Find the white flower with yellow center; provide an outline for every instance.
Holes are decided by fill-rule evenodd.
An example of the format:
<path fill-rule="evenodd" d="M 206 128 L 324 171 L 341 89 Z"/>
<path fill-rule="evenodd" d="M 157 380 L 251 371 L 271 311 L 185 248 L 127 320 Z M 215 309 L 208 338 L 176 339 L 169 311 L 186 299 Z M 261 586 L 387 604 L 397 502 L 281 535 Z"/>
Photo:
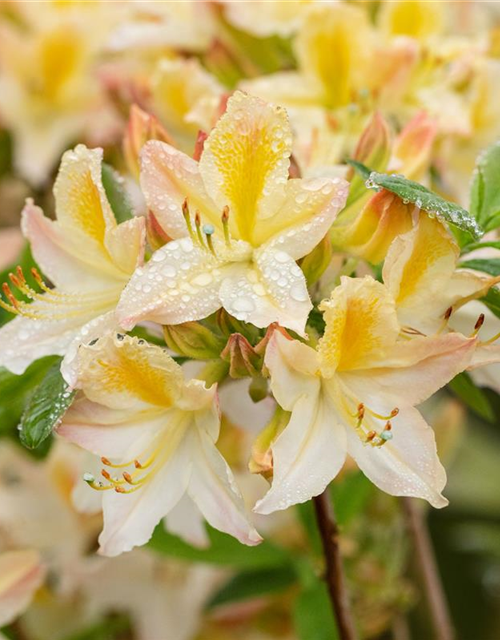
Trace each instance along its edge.
<path fill-rule="evenodd" d="M 136 267 L 142 263 L 145 243 L 145 219 L 135 218 L 118 225 L 105 194 L 101 179 L 102 149 L 90 150 L 80 145 L 64 154 L 54 189 L 57 221 L 45 217 L 41 209 L 28 200 L 22 214 L 22 231 L 31 244 L 33 256 L 43 272 L 55 286 L 51 288 L 44 283 L 37 271 L 33 272 L 40 290 L 30 288 L 20 268 L 11 277 L 12 287 L 5 283 L 3 287 L 4 300 L 0 300 L 1 307 L 19 316 L 0 329 L 0 365 L 19 375 L 35 360 L 46 355 L 66 355 L 63 371 L 70 383 L 74 380 L 70 369 L 78 344 L 91 339 L 116 326 L 114 311 L 122 291 Z M 31 299 L 30 303 L 23 301 L 21 296 L 13 294 L 16 289 L 18 293 Z"/>
<path fill-rule="evenodd" d="M 185 381 L 180 366 L 161 348 L 127 336 L 109 335 L 91 345 L 80 347 L 78 359 L 78 386 L 83 392 L 66 414 L 58 432 L 65 438 L 102 457 L 102 481 L 98 482 L 93 476 L 86 475 L 85 480 L 94 488 L 103 492 L 104 527 L 100 537 L 101 553 L 111 556 L 117 555 L 149 540 L 157 523 L 183 501 L 182 517 L 191 517 L 194 522 L 193 503 L 212 526 L 232 535 L 245 544 L 256 545 L 262 540 L 246 517 L 241 496 L 234 482 L 231 470 L 215 446 L 219 434 L 220 420 L 215 386 L 207 389 L 200 380 Z"/>
<path fill-rule="evenodd" d="M 148 206 L 166 233 L 175 240 L 156 251 L 145 267 L 137 270 L 123 294 L 117 311 L 122 327 L 128 329 L 143 319 L 170 325 L 201 319 L 223 307 L 238 319 L 266 328 L 273 321 L 303 334 L 308 314 L 312 307 L 304 276 L 296 261 L 311 251 L 325 235 L 344 203 L 347 193 L 347 183 L 340 179 L 288 179 L 292 137 L 285 110 L 237 91 L 228 102 L 227 110 L 207 139 L 199 163 L 165 143 L 153 141 L 146 144 L 142 156 L 141 183 Z"/>
<path fill-rule="evenodd" d="M 404 334 L 398 320 L 394 298 L 384 285 L 368 276 L 362 279 L 344 277 L 329 299 L 321 303 L 327 328 L 316 349 L 288 339 L 278 331 L 274 333 L 266 351 L 266 364 L 270 372 L 272 391 L 279 405 L 292 414 L 289 423 L 271 446 L 273 463 L 273 481 L 271 489 L 256 506 L 255 511 L 265 514 L 305 501 L 321 493 L 342 468 L 347 454 L 354 458 L 360 468 L 373 483 L 390 494 L 422 497 L 436 507 L 443 507 L 448 503 L 441 493 L 446 481 L 446 472 L 438 460 L 433 432 L 414 407 L 467 367 L 474 351 L 476 340 L 454 333 L 429 337 L 411 337 Z"/>

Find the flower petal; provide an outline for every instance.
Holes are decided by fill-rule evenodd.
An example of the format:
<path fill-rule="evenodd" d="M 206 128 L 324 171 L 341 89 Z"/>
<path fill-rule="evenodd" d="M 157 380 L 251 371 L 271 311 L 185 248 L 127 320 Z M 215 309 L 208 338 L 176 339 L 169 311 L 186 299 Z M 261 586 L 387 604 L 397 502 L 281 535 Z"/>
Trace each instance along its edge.
<path fill-rule="evenodd" d="M 199 548 L 207 548 L 210 544 L 205 525 L 205 520 L 200 511 L 186 493 L 164 519 L 165 528 L 171 533 L 178 536 L 189 544 Z"/>
<path fill-rule="evenodd" d="M 188 493 L 208 522 L 215 528 L 231 535 L 244 544 L 252 546 L 260 543 L 263 540 L 248 520 L 241 495 L 235 483 L 231 470 L 211 439 L 204 431 L 197 429 L 190 434 L 190 444 L 192 460 L 192 471 L 188 489 Z"/>
<path fill-rule="evenodd" d="M 266 248 L 272 248 L 285 251 L 296 260 L 311 252 L 327 233 L 340 210 L 344 207 L 348 192 L 348 183 L 340 178 L 314 178 L 307 180 L 303 179 L 289 180 L 285 188 L 285 199 L 274 215 L 262 221 L 258 221 L 255 230 L 255 242 L 260 245 L 266 243 Z"/>
<path fill-rule="evenodd" d="M 146 240 L 146 222 L 144 217 L 135 217 L 120 224 L 106 233 L 105 240 L 105 246 L 117 268 L 121 270 L 125 276 L 131 275 L 134 270 L 143 263 Z"/>
<path fill-rule="evenodd" d="M 268 343 L 265 356 L 265 364 L 271 375 L 271 387 L 273 395 L 280 406 L 287 411 L 291 411 L 296 403 L 303 395 L 315 397 L 319 394 L 319 380 L 316 374 L 319 367 L 319 360 L 315 350 L 297 340 L 290 340 L 278 331 L 275 331 Z"/>
<path fill-rule="evenodd" d="M 348 453 L 353 457 L 364 474 L 378 487 L 391 495 L 420 497 L 428 501 L 433 506 L 440 509 L 449 503 L 441 494 L 446 482 L 446 473 L 438 458 L 433 431 L 415 408 L 403 407 L 394 422 L 392 433 L 393 438 L 380 447 L 374 447 L 363 443 L 353 428 L 346 429 Z"/>
<path fill-rule="evenodd" d="M 170 409 L 181 393 L 183 378 L 181 367 L 161 348 L 134 337 L 108 334 L 94 344 L 81 346 L 78 355 L 78 386 L 90 401 L 100 403 L 110 408 L 122 409 L 129 408 L 132 412 L 154 408 Z"/>
<path fill-rule="evenodd" d="M 228 101 L 226 111 L 205 142 L 199 166 L 207 190 L 220 209 L 227 205 L 230 210 L 229 222 L 232 234 L 237 238 L 255 244 L 254 229 L 257 220 L 266 218 L 277 210 L 284 197 L 284 187 L 287 181 L 292 141 L 290 126 L 284 109 L 265 102 L 254 96 L 250 96 L 237 91 Z"/>
<path fill-rule="evenodd" d="M 308 315 L 312 307 L 305 278 L 300 268 L 288 254 L 279 250 L 270 249 L 255 252 L 255 267 L 245 264 L 235 265 L 222 282 L 220 290 L 220 298 L 225 309 L 239 320 L 250 322 L 259 327 L 266 327 L 275 321 L 283 326 L 303 335 Z"/>
<path fill-rule="evenodd" d="M 172 238 L 181 238 L 188 235 L 188 230 L 182 212 L 183 201 L 188 198 L 191 215 L 194 216 L 195 211 L 199 210 L 205 222 L 209 222 L 217 226 L 221 226 L 221 210 L 218 210 L 207 193 L 196 161 L 168 144 L 160 141 L 149 141 L 143 148 L 141 155 L 141 186 L 148 208 L 151 210 L 165 232 Z"/>
<path fill-rule="evenodd" d="M 158 522 L 168 514 L 173 507 L 179 502 L 187 487 L 191 471 L 190 456 L 187 445 L 187 438 L 183 438 L 175 451 L 151 479 L 133 493 L 123 494 L 112 491 L 106 491 L 103 497 L 103 509 L 104 525 L 103 530 L 99 537 L 100 553 L 107 556 L 115 556 L 144 544 L 150 539 Z"/>
<path fill-rule="evenodd" d="M 0 555 L 0 626 L 5 626 L 10 623 L 27 608 L 35 592 L 42 583 L 45 573 L 39 553 L 34 550 L 9 551 Z"/>
<path fill-rule="evenodd" d="M 335 407 L 328 397 L 323 393 L 318 385 L 316 394 L 302 395 L 294 405 L 290 422 L 271 447 L 273 459 L 273 480 L 271 489 L 254 507 L 255 513 L 268 514 L 308 500 L 322 493 L 344 464 L 346 452 L 346 436 L 344 427 L 336 416 Z"/>
<path fill-rule="evenodd" d="M 319 308 L 324 311 L 325 332 L 319 343 L 319 351 L 322 363 L 321 368 L 324 376 L 329 377 L 337 371 L 360 369 L 376 365 L 387 350 L 395 344 L 399 331 L 394 300 L 386 287 L 369 276 L 362 278 L 350 278 L 342 276 L 340 286 L 335 288 L 329 299 L 323 301 Z"/>
<path fill-rule="evenodd" d="M 169 243 L 155 252 L 151 260 L 142 268 L 137 269 L 123 293 L 117 308 L 117 316 L 121 327 L 128 330 L 144 319 L 162 324 L 177 324 L 182 322 L 198 320 L 206 317 L 220 308 L 219 287 L 224 271 L 224 263 L 216 258 L 207 250 L 193 244 L 192 239 L 185 238 Z"/>

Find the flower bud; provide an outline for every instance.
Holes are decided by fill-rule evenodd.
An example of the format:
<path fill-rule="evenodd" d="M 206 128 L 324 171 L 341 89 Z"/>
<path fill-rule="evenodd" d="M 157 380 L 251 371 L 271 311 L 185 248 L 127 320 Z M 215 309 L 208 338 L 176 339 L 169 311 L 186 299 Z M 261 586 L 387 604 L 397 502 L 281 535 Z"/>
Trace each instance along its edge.
<path fill-rule="evenodd" d="M 371 197 L 355 220 L 341 227 L 335 228 L 332 232 L 332 243 L 337 250 L 344 251 L 364 259 L 373 264 L 379 264 L 385 257 L 388 249 L 395 237 L 410 230 L 412 226 L 412 215 L 415 208 L 415 204 L 404 204 L 400 197 L 384 189 Z"/>
<path fill-rule="evenodd" d="M 224 340 L 219 336 L 203 325 L 198 322 L 187 322 L 175 325 L 168 325 L 163 327 L 165 342 L 170 349 L 179 355 L 193 359 L 200 360 L 208 360 L 220 358 L 221 352 L 224 348 Z"/>
<path fill-rule="evenodd" d="M 243 335 L 236 333 L 231 335 L 224 349 L 220 355 L 223 360 L 230 364 L 229 375 L 233 378 L 255 377 L 259 375 L 262 368 L 263 360 L 263 356 L 257 352 Z"/>
<path fill-rule="evenodd" d="M 146 229 L 148 242 L 152 249 L 155 251 L 163 246 L 171 240 L 171 239 L 161 226 L 156 217 L 152 211 L 148 211 L 146 219 Z"/>
<path fill-rule="evenodd" d="M 123 151 L 127 166 L 131 174 L 138 180 L 140 172 L 140 163 L 139 158 L 141 149 L 148 140 L 160 140 L 172 144 L 172 139 L 156 117 L 144 111 L 134 104 L 130 109 L 130 114 L 123 142 Z"/>
<path fill-rule="evenodd" d="M 332 256 L 332 243 L 329 235 L 326 235 L 320 243 L 306 256 L 300 261 L 300 266 L 306 278 L 307 284 L 309 287 L 318 281 L 331 262 Z"/>
<path fill-rule="evenodd" d="M 216 314 L 216 319 L 217 325 L 222 333 L 224 335 L 228 337 L 235 333 L 238 333 L 244 336 L 251 342 L 256 342 L 259 337 L 259 330 L 254 326 L 238 320 L 231 315 L 222 307 Z"/>
<path fill-rule="evenodd" d="M 403 174 L 408 178 L 414 180 L 419 180 L 428 169 L 431 157 L 431 151 L 437 132 L 437 123 L 424 112 L 420 112 L 404 128 L 396 139 L 393 149 L 392 160 L 391 158 L 390 169 Z"/>
<path fill-rule="evenodd" d="M 271 447 L 277 438 L 285 428 L 289 421 L 291 413 L 284 410 L 278 405 L 274 414 L 270 421 L 257 437 L 252 447 L 251 455 L 248 466 L 250 473 L 259 474 L 271 481 L 273 474 L 273 457 Z"/>

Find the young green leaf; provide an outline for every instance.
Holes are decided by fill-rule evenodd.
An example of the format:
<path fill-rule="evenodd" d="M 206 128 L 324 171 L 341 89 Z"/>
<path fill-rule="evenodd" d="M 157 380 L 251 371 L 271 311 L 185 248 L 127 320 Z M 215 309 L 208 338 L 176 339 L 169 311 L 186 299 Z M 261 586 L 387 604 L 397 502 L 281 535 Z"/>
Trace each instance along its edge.
<path fill-rule="evenodd" d="M 39 446 L 51 433 L 73 401 L 75 392 L 70 391 L 60 372 L 60 363 L 58 362 L 49 369 L 30 399 L 21 418 L 20 427 L 20 440 L 28 448 L 33 449 Z"/>
<path fill-rule="evenodd" d="M 283 591 L 295 583 L 297 579 L 297 575 L 291 563 L 290 564 L 276 567 L 244 571 L 237 574 L 222 586 L 215 594 L 209 602 L 207 608 L 213 608 L 233 602 L 238 602 L 254 598 L 259 598 L 265 595 Z"/>
<path fill-rule="evenodd" d="M 500 275 L 500 258 L 492 258 L 490 259 L 474 259 L 462 262 L 458 267 L 471 269 L 476 271 L 480 271 L 488 274 L 494 276 Z"/>
<path fill-rule="evenodd" d="M 488 292 L 481 300 L 497 317 L 500 317 L 500 291 L 496 288 L 492 287 Z"/>
<path fill-rule="evenodd" d="M 448 385 L 453 392 L 473 411 L 478 415 L 489 422 L 495 422 L 495 415 L 488 399 L 484 391 L 475 385 L 468 373 L 462 372 L 453 379 Z"/>
<path fill-rule="evenodd" d="M 470 199 L 470 212 L 482 227 L 487 231 L 495 228 L 500 225 L 500 185 L 499 181 L 500 169 L 500 142 L 497 141 L 478 156 L 471 186 Z"/>
<path fill-rule="evenodd" d="M 293 613 L 294 624 L 296 633 L 299 640 L 336 640 L 339 638 L 327 590 L 326 585 L 317 578 L 314 583 L 304 587 L 296 601 Z"/>
<path fill-rule="evenodd" d="M 106 195 L 118 223 L 123 222 L 132 218 L 134 214 L 132 205 L 129 197 L 124 185 L 123 178 L 109 165 L 103 162 L 102 169 L 102 181 Z"/>

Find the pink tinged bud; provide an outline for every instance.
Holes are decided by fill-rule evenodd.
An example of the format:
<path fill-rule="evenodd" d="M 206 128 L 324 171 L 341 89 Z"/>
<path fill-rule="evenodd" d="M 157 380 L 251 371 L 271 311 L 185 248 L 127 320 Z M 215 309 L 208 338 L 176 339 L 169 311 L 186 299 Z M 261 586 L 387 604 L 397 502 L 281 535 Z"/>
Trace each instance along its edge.
<path fill-rule="evenodd" d="M 385 258 L 388 249 L 395 237 L 408 231 L 412 228 L 412 215 L 415 208 L 414 204 L 406 204 L 397 196 L 386 190 L 382 190 L 371 197 L 355 220 L 350 224 L 341 229 L 337 229 L 332 237 L 334 246 L 339 250 L 345 251 L 364 259 L 373 264 L 378 264 Z"/>
<path fill-rule="evenodd" d="M 393 154 L 390 166 L 391 170 L 401 173 L 410 179 L 417 180 L 428 170 L 430 162 L 432 148 L 437 132 L 437 123 L 424 112 L 421 112 L 409 122 L 396 139 L 393 149 Z"/>
<path fill-rule="evenodd" d="M 134 104 L 131 106 L 129 118 L 123 142 L 123 151 L 127 166 L 131 174 L 138 180 L 140 172 L 140 163 L 139 159 L 141 150 L 145 143 L 150 140 L 158 140 L 172 144 L 172 139 L 171 137 L 155 116 L 151 115 Z"/>
<path fill-rule="evenodd" d="M 237 333 L 231 335 L 224 349 L 220 355 L 222 359 L 229 364 L 229 375 L 233 378 L 255 377 L 259 375 L 262 368 L 263 358 L 243 335 Z"/>
<path fill-rule="evenodd" d="M 181 324 L 164 326 L 164 336 L 167 346 L 173 351 L 181 356 L 199 360 L 210 360 L 220 358 L 226 341 L 218 334 L 198 322 L 186 322 Z"/>
<path fill-rule="evenodd" d="M 161 226 L 153 212 L 149 210 L 146 219 L 146 225 L 147 237 L 149 244 L 154 251 L 162 247 L 171 240 L 171 239 Z"/>

